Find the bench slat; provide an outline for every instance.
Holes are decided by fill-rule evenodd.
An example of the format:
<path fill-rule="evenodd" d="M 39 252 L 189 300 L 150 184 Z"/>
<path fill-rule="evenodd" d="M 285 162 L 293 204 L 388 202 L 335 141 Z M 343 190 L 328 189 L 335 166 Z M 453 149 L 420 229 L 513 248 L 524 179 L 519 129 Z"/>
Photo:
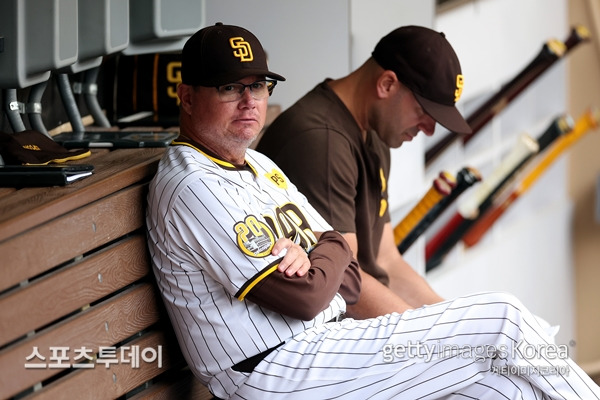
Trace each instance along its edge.
<path fill-rule="evenodd" d="M 8 196 L 0 196 L 0 242 L 77 208 L 85 205 L 135 183 L 147 180 L 155 173 L 158 161 L 165 148 L 149 148 L 147 149 L 121 149 L 105 153 L 100 157 L 94 159 L 95 172 L 90 176 L 66 186 L 46 188 L 23 188 Z M 84 158 L 79 163 L 86 163 Z"/>
<path fill-rule="evenodd" d="M 56 271 L 33 283 L 0 297 L 0 346 L 62 317 L 142 278 L 150 273 L 145 237 L 142 233 L 122 240 L 78 262 Z"/>
<path fill-rule="evenodd" d="M 24 233 L 12 239 L 0 243 L 0 252 L 3 258 L 0 270 L 0 291 L 37 275 L 124 235 L 142 227 L 144 222 L 144 206 L 147 184 L 130 187 L 51 221 L 36 229 Z"/>
<path fill-rule="evenodd" d="M 76 350 L 84 348 L 92 349 L 95 354 L 101 346 L 112 346 L 155 324 L 159 318 L 159 307 L 157 295 L 152 284 L 141 283 L 107 300 L 65 320 L 27 339 L 0 351 L 0 398 L 10 397 L 62 371 L 60 368 L 25 368 L 25 363 L 52 363 L 52 348 L 67 347 L 70 360 L 74 359 Z M 45 361 L 35 358 L 29 361 L 25 359 L 33 354 L 34 346 L 38 349 L 40 355 L 44 357 Z"/>
<path fill-rule="evenodd" d="M 130 398 L 130 400 L 170 400 L 174 399 L 183 400 L 211 400 L 214 398 L 207 388 L 198 381 L 188 368 L 178 374 L 167 379 L 156 382 L 142 392 L 138 393 Z"/>
<path fill-rule="evenodd" d="M 7 196 L 11 194 L 17 190 L 14 188 L 7 188 L 3 187 L 1 188 L 0 189 L 0 198 L 4 196 Z"/>

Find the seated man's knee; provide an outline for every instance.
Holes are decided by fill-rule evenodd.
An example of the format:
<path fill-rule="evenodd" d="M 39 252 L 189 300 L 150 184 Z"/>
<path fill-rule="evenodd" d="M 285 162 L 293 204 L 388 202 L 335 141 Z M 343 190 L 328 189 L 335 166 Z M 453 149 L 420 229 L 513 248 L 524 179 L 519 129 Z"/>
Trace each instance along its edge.
<path fill-rule="evenodd" d="M 521 301 L 515 295 L 505 292 L 485 292 L 466 298 L 472 301 L 473 306 L 481 307 L 485 307 L 489 310 L 486 312 L 490 317 L 494 314 L 499 314 L 499 316 L 508 316 L 522 313 L 525 307 Z"/>

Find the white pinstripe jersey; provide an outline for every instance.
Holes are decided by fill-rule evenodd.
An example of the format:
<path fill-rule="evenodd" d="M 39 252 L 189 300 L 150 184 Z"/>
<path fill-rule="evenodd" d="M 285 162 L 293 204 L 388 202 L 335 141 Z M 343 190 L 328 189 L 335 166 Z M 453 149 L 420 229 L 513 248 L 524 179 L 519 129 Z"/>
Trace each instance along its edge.
<path fill-rule="evenodd" d="M 228 163 L 216 159 L 189 145 L 176 145 L 168 148 L 160 162 L 157 173 L 150 185 L 147 216 L 148 240 L 155 276 L 177 335 L 182 352 L 197 377 L 210 387 L 230 393 L 246 378 L 244 374 L 231 370 L 231 366 L 251 356 L 275 346 L 310 327 L 322 324 L 345 310 L 345 301 L 337 294 L 326 309 L 310 321 L 299 321 L 268 310 L 243 299 L 254 283 L 275 269 L 279 258 L 271 255 L 272 246 L 279 237 L 289 237 L 308 250 L 317 242 L 312 231 L 331 231 L 329 224 L 310 206 L 305 198 L 269 158 L 252 150 L 247 151 L 246 158 L 249 169 L 239 169 Z"/>

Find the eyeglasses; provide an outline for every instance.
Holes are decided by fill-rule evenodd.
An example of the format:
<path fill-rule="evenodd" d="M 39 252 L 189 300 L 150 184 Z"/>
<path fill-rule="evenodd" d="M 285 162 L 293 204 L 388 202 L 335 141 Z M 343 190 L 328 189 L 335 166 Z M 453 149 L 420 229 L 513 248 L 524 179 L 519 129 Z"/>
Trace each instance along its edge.
<path fill-rule="evenodd" d="M 277 83 L 275 80 L 259 80 L 247 85 L 239 83 L 232 83 L 215 87 L 222 102 L 231 102 L 241 100 L 245 89 L 248 88 L 253 98 L 257 100 L 263 99 L 271 95 L 273 90 Z"/>

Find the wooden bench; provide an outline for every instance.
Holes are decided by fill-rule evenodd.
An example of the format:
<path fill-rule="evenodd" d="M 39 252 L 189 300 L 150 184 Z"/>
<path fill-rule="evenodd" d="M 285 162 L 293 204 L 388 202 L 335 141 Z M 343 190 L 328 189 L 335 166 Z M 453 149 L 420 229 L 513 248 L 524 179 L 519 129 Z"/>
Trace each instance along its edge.
<path fill-rule="evenodd" d="M 121 149 L 113 151 L 95 150 L 91 156 L 78 162 L 95 165 L 94 175 L 63 187 L 14 189 L 0 187 L 0 398 L 49 399 L 211 399 L 212 395 L 192 375 L 186 367 L 154 283 L 145 239 L 144 218 L 147 188 L 163 149 Z"/>

